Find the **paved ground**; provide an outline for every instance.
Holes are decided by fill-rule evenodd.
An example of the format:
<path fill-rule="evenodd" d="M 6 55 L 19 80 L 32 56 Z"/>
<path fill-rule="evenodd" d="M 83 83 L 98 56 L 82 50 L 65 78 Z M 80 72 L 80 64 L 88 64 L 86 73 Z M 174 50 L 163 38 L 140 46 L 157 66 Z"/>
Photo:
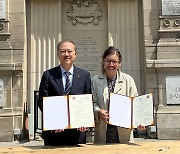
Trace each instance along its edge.
<path fill-rule="evenodd" d="M 51 153 L 72 154 L 120 154 L 162 154 L 179 154 L 180 152 L 180 139 L 179 141 L 173 140 L 160 140 L 150 139 L 136 138 L 134 144 L 128 144 L 130 145 L 124 144 L 104 145 L 95 145 L 91 144 L 68 147 L 58 146 L 60 147 L 43 146 L 43 142 L 40 138 L 36 140 L 30 140 L 30 142 L 20 142 L 16 141 L 12 142 L 0 142 L 0 154 L 10 153 L 19 154 L 47 154 Z"/>

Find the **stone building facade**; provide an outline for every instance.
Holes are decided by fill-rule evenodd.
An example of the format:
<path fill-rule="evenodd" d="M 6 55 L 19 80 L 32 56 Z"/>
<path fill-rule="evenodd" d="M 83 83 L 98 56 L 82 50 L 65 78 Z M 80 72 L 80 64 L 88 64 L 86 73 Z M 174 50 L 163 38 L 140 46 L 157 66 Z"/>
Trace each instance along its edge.
<path fill-rule="evenodd" d="M 100 72 L 101 55 L 108 46 L 113 45 L 120 49 L 123 57 L 122 66 L 122 71 L 131 75 L 135 80 L 140 96 L 153 91 L 154 103 L 155 126 L 147 128 L 147 132 L 150 137 L 156 137 L 160 139 L 180 139 L 180 105 L 179 94 L 180 54 L 180 13 L 179 9 L 180 5 L 180 0 L 0 0 L 0 141 L 10 141 L 14 140 L 14 135 L 20 133 L 22 129 L 24 104 L 27 102 L 28 106 L 30 135 L 33 136 L 33 129 L 34 123 L 33 119 L 34 113 L 34 91 L 38 89 L 41 77 L 43 71 L 59 64 L 56 54 L 56 46 L 59 41 L 63 39 L 71 39 L 77 44 L 77 54 L 76 65 L 88 70 L 92 76 Z"/>

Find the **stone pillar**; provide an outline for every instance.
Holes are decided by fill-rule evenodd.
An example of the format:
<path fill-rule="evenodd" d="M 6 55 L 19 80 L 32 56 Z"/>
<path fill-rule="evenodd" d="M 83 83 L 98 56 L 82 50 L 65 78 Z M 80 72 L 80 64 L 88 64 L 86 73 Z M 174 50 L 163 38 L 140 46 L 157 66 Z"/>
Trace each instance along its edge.
<path fill-rule="evenodd" d="M 0 99 L 1 103 L 0 108 L 0 141 L 13 141 L 13 116 L 10 114 L 11 110 L 8 106 L 11 104 L 11 74 L 12 74 L 10 70 L 12 70 L 14 66 L 13 67 L 12 60 L 12 54 L 11 45 L 9 41 L 10 34 L 8 29 L 9 25 L 9 21 L 6 18 L 6 4 L 4 0 L 1 0 L 0 3 L 0 15 L 1 13 L 0 20 L 0 70 L 1 90 L 1 95 Z"/>
<path fill-rule="evenodd" d="M 0 121 L 0 141 L 14 141 L 14 135 L 15 131 L 20 134 L 22 127 L 22 115 L 24 98 L 23 94 L 24 88 L 24 83 L 23 85 L 24 80 L 23 76 L 25 71 L 23 71 L 24 51 L 24 47 L 25 43 L 24 38 L 25 38 L 24 27 L 24 21 L 25 19 L 22 13 L 24 8 L 24 0 L 19 0 L 17 1 L 13 0 L 9 1 L 5 0 L 0 0 L 0 87 L 1 85 L 0 92 Z"/>
<path fill-rule="evenodd" d="M 155 67 L 157 71 L 158 78 L 159 100 L 159 105 L 157 115 L 157 128 L 158 138 L 161 139 L 180 139 L 180 101 L 177 105 L 174 101 L 172 104 L 168 104 L 167 97 L 167 77 L 170 76 L 180 76 L 180 41 L 180 13 L 179 9 L 180 5 L 178 0 L 162 0 L 161 4 L 162 12 L 161 10 L 161 15 L 159 17 L 160 23 L 159 34 L 160 38 L 158 43 L 157 46 L 157 59 L 155 62 Z M 175 78 L 174 81 L 175 83 Z"/>

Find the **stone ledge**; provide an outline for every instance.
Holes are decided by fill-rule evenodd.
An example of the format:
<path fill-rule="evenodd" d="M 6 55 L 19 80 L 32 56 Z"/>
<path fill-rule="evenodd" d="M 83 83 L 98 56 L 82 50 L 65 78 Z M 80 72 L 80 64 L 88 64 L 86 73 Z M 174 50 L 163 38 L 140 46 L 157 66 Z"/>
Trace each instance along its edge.
<path fill-rule="evenodd" d="M 18 107 L 16 108 L 2 108 L 0 111 L 0 117 L 7 117 L 18 116 L 22 116 L 23 112 L 23 107 Z"/>
<path fill-rule="evenodd" d="M 0 31 L 0 35 L 1 37 L 5 36 L 9 36 L 7 37 L 11 36 L 11 33 L 6 32 L 8 33 L 1 33 Z"/>
<path fill-rule="evenodd" d="M 168 15 L 168 18 L 171 19 L 175 19 L 179 17 L 180 19 L 180 15 L 175 15 L 177 16 L 172 15 Z M 159 18 L 162 19 L 167 19 L 167 16 L 163 15 L 160 15 Z"/>
<path fill-rule="evenodd" d="M 166 106 L 159 106 L 158 109 L 157 114 L 180 114 L 180 105 L 170 105 Z"/>
<path fill-rule="evenodd" d="M 0 31 L 0 41 L 5 41 L 9 39 L 11 35 L 11 33 L 1 33 Z"/>
<path fill-rule="evenodd" d="M 7 112 L 3 113 L 0 113 L 0 118 L 3 117 L 8 117 L 21 116 L 23 115 L 23 111 L 19 112 L 21 111 L 17 112 L 9 112 L 5 113 Z"/>
<path fill-rule="evenodd" d="M 162 60 L 146 60 L 146 64 L 147 68 L 163 68 L 172 67 L 170 68 L 176 67 L 180 67 L 180 60 L 175 59 L 171 59 L 167 60 L 169 59 L 165 60 L 164 59 Z"/>
<path fill-rule="evenodd" d="M 159 32 L 161 33 L 165 32 L 163 33 L 167 33 L 172 32 L 172 33 L 176 32 L 180 32 L 180 29 L 176 29 L 172 28 L 173 29 L 160 29 Z"/>
<path fill-rule="evenodd" d="M 177 39 L 175 38 L 168 38 L 168 40 L 166 39 L 161 39 L 157 45 L 157 48 L 167 48 L 172 47 L 179 48 L 180 42 L 175 40 Z"/>
<path fill-rule="evenodd" d="M 0 71 L 11 71 L 22 70 L 22 63 L 0 63 Z"/>
<path fill-rule="evenodd" d="M 174 128 L 158 128 L 158 139 L 166 139 L 171 140 L 169 139 L 174 140 L 179 140 L 180 138 L 180 129 L 178 128 L 174 129 L 176 128 L 172 129 Z"/>
<path fill-rule="evenodd" d="M 12 131 L 10 132 L 4 132 L 0 131 L 0 142 L 12 142 L 14 139 L 14 135 Z"/>

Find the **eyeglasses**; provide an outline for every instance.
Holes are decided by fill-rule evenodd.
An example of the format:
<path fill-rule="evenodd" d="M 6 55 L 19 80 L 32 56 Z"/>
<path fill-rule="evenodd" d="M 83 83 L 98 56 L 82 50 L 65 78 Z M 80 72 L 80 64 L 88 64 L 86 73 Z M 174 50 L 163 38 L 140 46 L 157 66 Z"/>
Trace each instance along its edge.
<path fill-rule="evenodd" d="M 120 61 L 116 61 L 104 59 L 104 60 L 107 64 L 111 64 L 112 62 L 113 65 L 117 65 Z"/>
<path fill-rule="evenodd" d="M 64 50 L 60 50 L 61 54 L 66 54 L 66 51 L 69 55 L 70 54 L 74 51 L 72 50 L 66 50 L 62 49 Z"/>

